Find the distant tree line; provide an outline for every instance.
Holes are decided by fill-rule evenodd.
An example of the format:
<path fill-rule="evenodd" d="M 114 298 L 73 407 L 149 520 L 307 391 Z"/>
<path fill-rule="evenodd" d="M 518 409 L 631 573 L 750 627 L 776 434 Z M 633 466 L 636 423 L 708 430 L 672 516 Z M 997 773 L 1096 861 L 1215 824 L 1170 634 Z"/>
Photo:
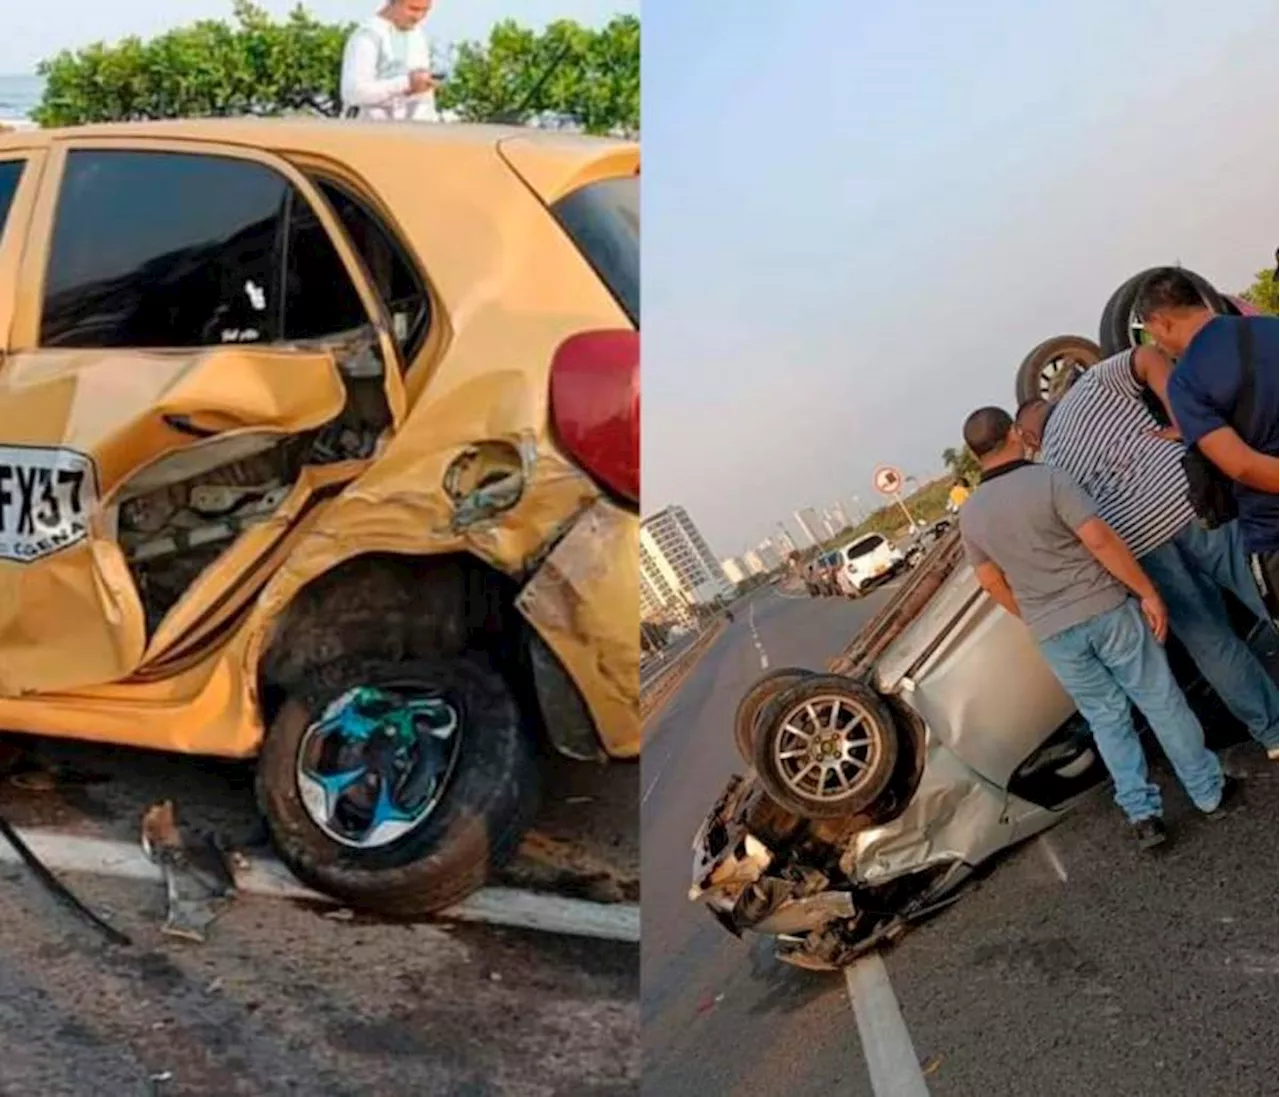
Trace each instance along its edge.
<path fill-rule="evenodd" d="M 321 22 L 300 6 L 280 21 L 247 0 L 236 0 L 230 21 L 201 20 L 146 40 L 134 36 L 113 44 L 97 43 L 47 59 L 37 68 L 45 83 L 43 97 L 32 118 L 42 126 L 200 116 L 276 115 L 302 113 L 340 115 L 341 58 L 352 24 Z M 639 18 L 624 14 L 595 31 L 568 19 L 554 22 L 538 33 L 508 19 L 493 26 L 487 42 L 466 42 L 457 47 L 447 79 L 436 96 L 440 106 L 464 120 L 521 123 L 546 118 L 594 133 L 639 134 Z"/>

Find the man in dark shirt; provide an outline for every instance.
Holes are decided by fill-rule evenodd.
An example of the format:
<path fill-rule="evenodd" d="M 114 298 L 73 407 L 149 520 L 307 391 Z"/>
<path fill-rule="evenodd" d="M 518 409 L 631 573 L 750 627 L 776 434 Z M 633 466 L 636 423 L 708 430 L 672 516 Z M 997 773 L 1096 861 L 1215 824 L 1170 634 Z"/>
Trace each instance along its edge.
<path fill-rule="evenodd" d="M 1023 442 L 1009 414 L 996 407 L 975 411 L 964 424 L 963 439 L 982 465 L 982 482 L 959 513 L 962 541 L 979 583 L 995 601 L 1026 624 L 1052 670 L 1087 721 L 1115 786 L 1115 797 L 1143 849 L 1159 844 L 1165 838 L 1160 790 L 1149 778 L 1146 759 L 1129 710 L 1131 701 L 1142 711 L 1192 801 L 1204 812 L 1216 817 L 1234 787 L 1204 743 L 1203 730 L 1172 674 L 1162 647 L 1169 619 L 1162 598 L 1119 536 L 1099 517 L 1095 504 L 1073 478 L 1058 468 L 1025 461 Z"/>
<path fill-rule="evenodd" d="M 1277 493 L 1280 489 L 1280 462 L 1277 458 L 1277 408 L 1280 398 L 1277 319 L 1273 317 L 1218 317 L 1204 302 L 1194 284 L 1181 270 L 1169 267 L 1151 276 L 1140 289 L 1135 309 L 1150 337 L 1178 363 L 1168 384 L 1169 404 L 1184 443 L 1199 448 L 1206 458 L 1235 483 L 1240 526 L 1255 575 L 1274 620 L 1276 612 L 1278 518 Z M 1248 408 L 1243 408 L 1245 392 L 1252 390 Z"/>

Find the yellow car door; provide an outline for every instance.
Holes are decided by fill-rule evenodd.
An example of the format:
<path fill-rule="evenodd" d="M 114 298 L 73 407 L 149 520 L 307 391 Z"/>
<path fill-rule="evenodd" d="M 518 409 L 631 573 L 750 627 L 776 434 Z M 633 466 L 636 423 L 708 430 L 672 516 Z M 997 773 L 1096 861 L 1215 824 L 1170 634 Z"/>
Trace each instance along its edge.
<path fill-rule="evenodd" d="M 0 322 L 7 319 L 8 341 L 0 372 L 0 696 L 70 691 L 120 680 L 181 642 L 208 607 L 247 597 L 261 577 L 259 563 L 322 483 L 352 479 L 405 412 L 396 347 L 376 298 L 328 208 L 306 180 L 286 164 L 253 150 L 185 141 L 52 140 L 20 180 L 0 248 Z M 167 560 L 164 589 L 156 591 L 159 559 Z"/>

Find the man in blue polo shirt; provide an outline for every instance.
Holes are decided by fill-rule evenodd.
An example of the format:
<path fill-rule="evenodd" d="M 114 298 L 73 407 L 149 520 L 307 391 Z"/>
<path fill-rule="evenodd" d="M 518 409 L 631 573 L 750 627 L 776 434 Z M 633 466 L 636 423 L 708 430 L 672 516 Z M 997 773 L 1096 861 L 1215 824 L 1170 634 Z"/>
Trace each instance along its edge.
<path fill-rule="evenodd" d="M 1184 443 L 1195 447 L 1234 484 L 1241 530 L 1253 573 L 1274 620 L 1276 616 L 1278 519 L 1277 494 L 1280 489 L 1277 416 L 1280 388 L 1278 384 L 1278 325 L 1275 317 L 1233 317 L 1216 315 L 1205 304 L 1194 283 L 1178 268 L 1166 268 L 1151 276 L 1140 290 L 1135 309 L 1150 337 L 1178 363 L 1168 384 L 1169 404 Z"/>

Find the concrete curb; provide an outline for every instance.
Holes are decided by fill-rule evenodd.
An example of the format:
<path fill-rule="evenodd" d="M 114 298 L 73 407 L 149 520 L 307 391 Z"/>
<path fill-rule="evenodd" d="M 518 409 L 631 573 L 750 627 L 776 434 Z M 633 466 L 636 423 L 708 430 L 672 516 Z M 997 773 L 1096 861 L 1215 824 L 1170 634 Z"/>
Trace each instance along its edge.
<path fill-rule="evenodd" d="M 638 904 L 606 904 L 514 888 L 490 887 L 475 893 L 462 903 L 435 916 L 433 921 L 464 921 L 628 943 L 640 942 L 640 910 Z M 46 867 L 57 873 L 79 873 L 163 884 L 163 873 L 145 854 L 139 845 L 125 842 L 78 836 L 40 828 L 14 828 Z M 341 904 L 302 885 L 280 861 L 268 857 L 249 857 L 235 866 L 237 888 L 244 893 L 278 899 L 301 900 L 338 908 Z M 0 838 L 0 864 L 24 864 L 15 849 Z"/>

